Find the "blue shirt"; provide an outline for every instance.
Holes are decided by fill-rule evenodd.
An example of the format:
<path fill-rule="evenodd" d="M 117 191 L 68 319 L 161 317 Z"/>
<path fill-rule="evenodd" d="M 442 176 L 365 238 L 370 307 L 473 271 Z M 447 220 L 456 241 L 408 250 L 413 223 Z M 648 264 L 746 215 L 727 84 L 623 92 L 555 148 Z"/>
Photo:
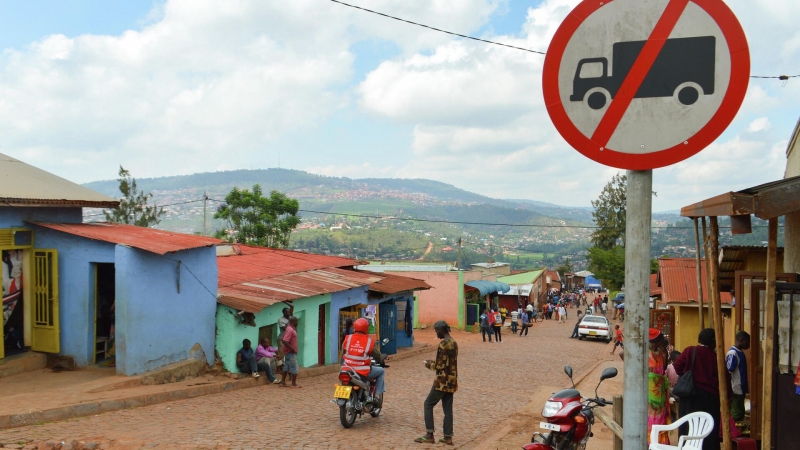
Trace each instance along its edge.
<path fill-rule="evenodd" d="M 726 355 L 726 368 L 731 374 L 731 381 L 733 393 L 739 395 L 746 395 L 749 391 L 747 371 L 746 355 L 740 350 L 733 345 Z"/>

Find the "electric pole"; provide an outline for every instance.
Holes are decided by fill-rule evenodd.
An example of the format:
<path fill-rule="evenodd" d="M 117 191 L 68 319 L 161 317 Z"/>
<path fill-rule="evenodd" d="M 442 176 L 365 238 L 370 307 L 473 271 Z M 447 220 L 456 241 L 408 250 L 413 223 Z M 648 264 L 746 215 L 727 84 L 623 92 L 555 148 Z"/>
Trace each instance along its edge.
<path fill-rule="evenodd" d="M 207 192 L 204 191 L 203 208 L 203 235 L 206 236 L 207 234 L 207 218 L 206 214 L 207 206 L 208 199 Z"/>

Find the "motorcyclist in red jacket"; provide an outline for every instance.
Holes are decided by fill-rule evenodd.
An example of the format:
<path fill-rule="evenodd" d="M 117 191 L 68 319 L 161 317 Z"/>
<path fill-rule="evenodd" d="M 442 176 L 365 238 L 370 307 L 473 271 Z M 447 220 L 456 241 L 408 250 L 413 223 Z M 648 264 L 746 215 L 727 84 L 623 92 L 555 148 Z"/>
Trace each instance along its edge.
<path fill-rule="evenodd" d="M 383 367 L 375 366 L 371 366 L 370 356 L 377 362 L 381 363 L 389 357 L 382 355 L 378 349 L 375 341 L 367 335 L 369 327 L 369 322 L 364 318 L 358 318 L 354 324 L 354 333 L 345 337 L 343 345 L 343 354 L 344 366 L 348 366 L 355 370 L 358 374 L 365 377 L 369 380 L 375 380 L 375 390 L 376 396 L 380 398 L 385 390 L 385 386 L 384 379 L 385 371 Z"/>

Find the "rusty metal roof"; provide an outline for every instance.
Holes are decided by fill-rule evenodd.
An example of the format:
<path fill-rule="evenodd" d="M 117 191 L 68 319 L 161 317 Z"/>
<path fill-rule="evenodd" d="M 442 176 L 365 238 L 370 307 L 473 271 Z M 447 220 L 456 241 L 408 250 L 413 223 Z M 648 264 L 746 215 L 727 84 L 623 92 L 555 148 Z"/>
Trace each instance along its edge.
<path fill-rule="evenodd" d="M 222 284 L 222 274 L 220 274 L 220 284 L 218 290 L 218 302 L 229 307 L 247 312 L 256 313 L 275 303 L 323 294 L 341 291 L 361 286 L 365 286 L 378 281 L 383 277 L 378 275 L 337 268 L 326 268 L 286 274 L 225 285 Z M 232 260 L 239 259 L 234 257 L 228 257 Z"/>
<path fill-rule="evenodd" d="M 406 291 L 421 290 L 427 290 L 433 288 L 424 281 L 415 278 L 407 277 L 385 273 L 379 275 L 382 279 L 369 285 L 369 290 L 382 294 L 394 294 Z"/>
<path fill-rule="evenodd" d="M 279 249 L 241 245 L 234 245 L 231 251 L 225 252 L 217 257 L 219 278 L 218 299 L 220 303 L 235 309 L 255 313 L 275 303 L 354 288 L 360 286 L 365 286 L 380 280 L 382 275 L 354 271 L 343 268 L 356 265 L 357 261 L 347 258 L 313 254 Z"/>
<path fill-rule="evenodd" d="M 178 251 L 211 246 L 223 242 L 218 239 L 200 236 L 178 233 L 162 230 L 115 223 L 102 223 L 62 224 L 38 222 L 33 222 L 34 225 L 95 240 L 103 241 L 135 248 L 162 255 Z"/>
<path fill-rule="evenodd" d="M 62 206 L 112 208 L 119 206 L 119 201 L 67 180 L 4 154 L 0 154 L 0 204 L 7 206 Z"/>
<path fill-rule="evenodd" d="M 662 302 L 667 303 L 698 303 L 698 294 L 696 278 L 696 263 L 694 258 L 661 258 L 657 260 L 659 265 L 658 284 L 662 289 Z M 705 258 L 701 258 L 701 279 L 704 303 L 709 303 Z M 720 297 L 722 304 L 730 304 L 732 298 L 730 292 L 722 291 Z"/>
<path fill-rule="evenodd" d="M 662 295 L 663 290 L 660 286 L 659 287 L 657 282 L 658 278 L 658 274 L 651 274 L 650 277 L 650 295 L 651 297 L 660 296 Z"/>

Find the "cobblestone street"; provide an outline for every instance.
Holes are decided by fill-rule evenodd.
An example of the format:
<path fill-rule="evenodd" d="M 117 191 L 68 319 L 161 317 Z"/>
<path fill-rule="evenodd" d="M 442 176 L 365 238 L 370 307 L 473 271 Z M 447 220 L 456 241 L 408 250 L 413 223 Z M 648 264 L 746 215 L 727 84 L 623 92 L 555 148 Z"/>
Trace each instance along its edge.
<path fill-rule="evenodd" d="M 428 445 L 412 443 L 414 438 L 424 434 L 422 403 L 431 386 L 433 373 L 423 367 L 422 360 L 434 357 L 435 346 L 431 352 L 390 363 L 387 373 L 387 393 L 383 412 L 379 418 L 361 417 L 352 429 L 346 430 L 339 424 L 338 409 L 331 401 L 336 375 L 327 375 L 297 380 L 303 389 L 284 389 L 271 385 L 60 422 L 0 431 L 0 442 L 6 447 L 17 445 L 21 448 L 55 448 L 56 444 L 78 442 L 96 443 L 98 448 L 239 448 L 243 449 L 284 448 L 424 448 Z M 564 386 L 569 383 L 562 370 L 565 364 L 571 364 L 577 375 L 587 370 L 610 349 L 606 343 L 568 339 L 574 324 L 575 309 L 569 309 L 570 317 L 565 325 L 552 320 L 534 324 L 528 337 L 519 337 L 504 329 L 503 343 L 483 343 L 479 334 L 454 332 L 453 336 L 459 344 L 459 389 L 454 399 L 456 448 L 473 448 L 492 439 L 499 439 L 498 432 L 507 426 L 513 413 L 531 403 L 535 387 L 546 385 Z M 416 340 L 437 344 L 431 329 L 416 331 Z M 439 406 L 435 412 L 438 439 L 441 435 L 442 412 Z"/>

